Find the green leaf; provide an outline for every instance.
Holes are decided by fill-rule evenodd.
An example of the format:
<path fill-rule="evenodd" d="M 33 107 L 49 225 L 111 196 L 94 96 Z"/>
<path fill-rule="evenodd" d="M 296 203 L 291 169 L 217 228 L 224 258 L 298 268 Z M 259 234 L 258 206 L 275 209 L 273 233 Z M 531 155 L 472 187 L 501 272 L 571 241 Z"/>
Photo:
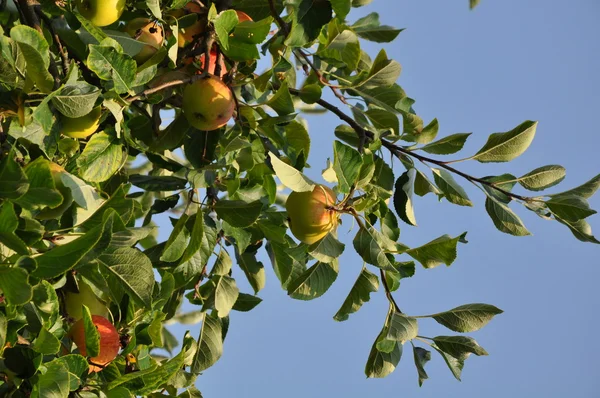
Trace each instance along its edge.
<path fill-rule="evenodd" d="M 413 352 L 415 365 L 417 369 L 418 373 L 419 381 L 419 386 L 422 386 L 424 380 L 428 379 L 428 376 L 424 368 L 425 364 L 431 359 L 431 352 L 427 350 L 420 347 L 413 346 Z"/>
<path fill-rule="evenodd" d="M 265 104 L 270 107 L 280 116 L 288 115 L 294 113 L 295 110 L 292 98 L 288 88 L 287 83 L 283 83 L 277 91 Z"/>
<path fill-rule="evenodd" d="M 29 183 L 26 175 L 19 165 L 15 160 L 15 155 L 14 151 L 12 151 L 0 161 L 0 198 L 11 199 L 18 199 L 26 193 L 29 187 Z"/>
<path fill-rule="evenodd" d="M 39 373 L 38 375 L 37 382 L 33 385 L 33 389 L 31 393 L 31 398 L 67 398 L 69 395 L 69 390 L 70 383 L 68 370 L 63 363 L 56 359 L 45 364 L 46 369 L 45 373 Z"/>
<path fill-rule="evenodd" d="M 203 311 L 209 308 L 215 308 L 218 312 L 218 317 L 222 318 L 227 316 L 233 307 L 239 295 L 239 290 L 234 279 L 228 276 L 218 275 L 212 275 L 207 283 L 200 288 L 200 292 L 202 292 L 206 289 L 211 291 L 210 296 L 206 297 L 203 307 Z"/>
<path fill-rule="evenodd" d="M 306 269 L 307 256 L 306 253 L 306 246 L 301 245 L 290 247 L 290 244 L 280 244 L 273 241 L 269 241 L 266 248 L 268 253 L 276 275 L 280 281 L 283 289 L 287 290 L 290 282 L 298 278 Z"/>
<path fill-rule="evenodd" d="M 112 276 L 138 305 L 148 308 L 151 308 L 153 287 L 155 282 L 152 264 L 148 257 L 137 249 L 128 247 L 121 247 L 114 249 L 109 249 L 103 252 L 98 258 L 98 262 L 101 266 L 104 272 Z"/>
<path fill-rule="evenodd" d="M 586 199 L 575 196 L 564 196 L 560 196 L 552 197 L 550 200 L 546 201 L 546 204 L 553 214 L 566 221 L 573 222 L 584 219 L 596 213 L 596 211 L 590 208 Z"/>
<path fill-rule="evenodd" d="M 73 268 L 81 262 L 84 258 L 89 261 L 93 260 L 98 254 L 96 251 L 106 248 L 110 242 L 115 213 L 111 210 L 102 224 L 98 225 L 90 230 L 82 236 L 68 243 L 53 248 L 36 257 L 37 269 L 33 271 L 32 275 L 39 278 L 54 278 Z"/>
<path fill-rule="evenodd" d="M 33 293 L 32 288 L 28 281 L 29 276 L 26 270 L 22 268 L 12 267 L 5 265 L 0 265 L 0 290 L 2 290 L 5 299 L 8 304 L 17 306 L 18 305 L 22 305 L 28 302 L 32 299 Z"/>
<path fill-rule="evenodd" d="M 472 133 L 458 133 L 456 134 L 450 135 L 434 142 L 432 142 L 418 149 L 420 149 L 431 154 L 446 155 L 456 153 L 462 149 L 467 139 Z"/>
<path fill-rule="evenodd" d="M 337 259 L 329 263 L 317 262 L 300 275 L 299 277 L 289 283 L 288 288 L 288 295 L 294 299 L 305 300 L 311 300 L 322 296 L 331 286 L 336 279 L 339 272 L 339 265 Z"/>
<path fill-rule="evenodd" d="M 191 370 L 194 374 L 198 374 L 215 364 L 221 356 L 223 351 L 222 323 L 220 319 L 204 313 L 202 328 L 198 340 L 198 347 L 191 366 Z"/>
<path fill-rule="evenodd" d="M 455 358 L 447 354 L 441 350 L 433 343 L 430 345 L 441 355 L 455 378 L 459 381 L 461 381 L 461 376 L 462 370 L 464 366 L 464 361 Z"/>
<path fill-rule="evenodd" d="M 95 357 L 99 355 L 101 347 L 100 346 L 100 335 L 98 330 L 93 322 L 91 313 L 88 307 L 84 304 L 82 304 L 82 317 L 84 330 L 85 342 L 85 346 L 86 356 L 91 357 Z"/>
<path fill-rule="evenodd" d="M 410 225 L 416 226 L 417 225 L 414 213 L 413 204 L 413 190 L 416 173 L 416 169 L 413 168 L 403 173 L 396 181 L 393 200 L 396 212 L 402 220 Z"/>
<path fill-rule="evenodd" d="M 15 233 L 19 224 L 19 220 L 15 212 L 13 203 L 9 202 L 4 202 L 0 207 L 0 242 L 10 249 L 14 251 L 18 254 L 26 255 L 29 254 L 29 249 L 25 243 Z"/>
<path fill-rule="evenodd" d="M 43 35 L 35 29 L 24 25 L 19 25 L 14 27 L 10 31 L 10 36 L 17 44 L 26 61 L 27 67 L 27 74 L 37 86 L 39 90 L 45 93 L 49 93 L 53 90 L 54 84 L 54 80 L 52 76 L 48 71 L 50 63 L 49 46 Z"/>
<path fill-rule="evenodd" d="M 385 237 L 372 227 L 367 228 L 360 228 L 353 241 L 354 248 L 364 261 L 385 270 L 389 270 L 394 271 L 393 262 L 393 256 L 387 254 L 386 250 L 391 251 L 395 250 L 395 247 L 392 247 L 393 242 L 389 242 Z"/>
<path fill-rule="evenodd" d="M 426 175 L 421 172 L 422 171 L 417 170 L 415 177 L 414 186 L 414 193 L 422 197 L 431 192 L 436 195 L 440 195 L 441 191 L 428 179 Z"/>
<path fill-rule="evenodd" d="M 493 305 L 476 303 L 474 304 L 466 304 L 441 313 L 435 314 L 430 316 L 438 322 L 452 331 L 464 333 L 478 330 L 485 326 L 494 316 L 503 313 L 503 311 Z"/>
<path fill-rule="evenodd" d="M 59 351 L 60 347 L 60 342 L 57 337 L 52 334 L 45 326 L 42 326 L 41 330 L 36 338 L 33 342 L 31 348 L 35 351 L 45 355 L 51 355 L 55 354 Z"/>
<path fill-rule="evenodd" d="M 246 276 L 255 293 L 257 293 L 264 288 L 265 284 L 265 280 L 266 276 L 264 267 L 262 262 L 256 260 L 256 256 L 255 253 L 246 253 L 239 254 L 237 249 L 236 251 L 236 257 L 238 264 Z"/>
<path fill-rule="evenodd" d="M 256 296 L 244 293 L 239 293 L 238 297 L 235 303 L 234 302 L 233 310 L 244 312 L 248 312 L 254 308 L 263 301 L 262 299 Z"/>
<path fill-rule="evenodd" d="M 333 234 L 329 233 L 322 239 L 309 246 L 309 253 L 312 257 L 321 262 L 326 263 L 330 263 L 334 261 L 343 253 L 345 246 L 343 243 L 339 242 Z"/>
<path fill-rule="evenodd" d="M 566 172 L 565 168 L 559 165 L 551 165 L 538 168 L 518 178 L 518 182 L 525 188 L 531 191 L 540 191 L 559 184 L 566 176 Z"/>
<path fill-rule="evenodd" d="M 379 340 L 379 336 L 373 345 L 368 358 L 365 369 L 365 373 L 368 378 L 381 378 L 385 377 L 394 371 L 399 362 L 402 355 L 403 347 L 401 344 L 395 343 L 389 352 L 382 352 L 378 350 L 376 346 Z"/>
<path fill-rule="evenodd" d="M 301 123 L 295 120 L 294 120 L 285 126 L 285 133 L 287 140 L 288 145 L 294 149 L 297 156 L 299 156 L 302 151 L 305 158 L 308 158 L 310 151 L 310 136 L 305 126 Z"/>
<path fill-rule="evenodd" d="M 370 104 L 368 108 L 364 113 L 369 119 L 375 128 L 391 130 L 395 134 L 400 134 L 400 129 L 398 116 L 394 113 L 386 109 Z"/>
<path fill-rule="evenodd" d="M 0 313 L 0 355 L 1 355 L 6 343 L 7 337 L 7 326 L 8 322 L 5 315 L 2 313 Z"/>
<path fill-rule="evenodd" d="M 336 140 L 334 143 L 334 162 L 333 167 L 336 173 L 338 182 L 338 188 L 341 193 L 348 193 L 353 185 L 354 185 L 359 175 L 362 164 L 362 159 L 360 153 L 355 149 Z"/>
<path fill-rule="evenodd" d="M 481 0 L 469 0 L 470 9 L 474 9 L 478 4 L 479 6 L 480 1 Z"/>
<path fill-rule="evenodd" d="M 331 0 L 332 8 L 335 14 L 338 19 L 342 20 L 347 16 L 351 9 L 352 4 L 352 0 Z"/>
<path fill-rule="evenodd" d="M 443 169 L 436 169 L 432 169 L 435 183 L 442 192 L 447 200 L 452 203 L 462 206 L 473 206 L 473 205 L 464 189 L 457 183 L 452 175 L 447 171 Z"/>
<path fill-rule="evenodd" d="M 30 185 L 27 193 L 16 201 L 19 205 L 30 210 L 35 210 L 45 206 L 53 208 L 58 206 L 65 200 L 61 194 L 56 188 L 49 161 L 40 156 L 25 167 L 25 172 Z"/>
<path fill-rule="evenodd" d="M 485 207 L 487 212 L 497 229 L 505 233 L 516 236 L 526 236 L 531 234 L 526 228 L 521 220 L 509 207 L 490 196 L 486 200 Z"/>
<path fill-rule="evenodd" d="M 162 17 L 161 7 L 160 4 L 160 0 L 146 0 L 146 5 L 148 8 L 156 18 L 161 19 Z"/>
<path fill-rule="evenodd" d="M 585 242 L 589 242 L 593 243 L 600 244 L 600 241 L 593 236 L 591 226 L 584 220 L 579 220 L 575 222 L 569 222 L 556 217 L 556 220 L 565 225 L 569 228 L 575 237 L 579 240 Z"/>
<path fill-rule="evenodd" d="M 276 175 L 284 186 L 296 192 L 304 192 L 311 191 L 315 188 L 315 183 L 299 171 L 283 162 L 277 156 L 272 153 L 269 153 L 269 157 Z"/>
<path fill-rule="evenodd" d="M 596 191 L 600 188 L 600 173 L 585 183 L 581 185 L 570 190 L 555 194 L 548 195 L 552 197 L 563 196 L 576 196 L 588 199 L 593 196 Z"/>
<path fill-rule="evenodd" d="M 135 174 L 129 176 L 129 181 L 134 185 L 147 191 L 172 191 L 184 189 L 187 184 L 187 180 L 173 176 L 151 176 Z"/>
<path fill-rule="evenodd" d="M 351 71 L 356 69 L 360 60 L 360 46 L 359 39 L 353 31 L 347 29 L 342 31 L 334 36 L 329 38 L 329 42 L 318 54 L 323 58 L 330 58 L 342 62 L 346 65 L 347 69 Z"/>
<path fill-rule="evenodd" d="M 258 218 L 261 212 L 263 205 L 261 201 L 256 201 L 248 203 L 240 200 L 219 200 L 215 206 L 215 210 L 219 218 L 222 219 L 232 226 L 242 228 L 248 227 L 254 223 Z"/>
<path fill-rule="evenodd" d="M 364 266 L 357 279 L 343 303 L 341 307 L 334 316 L 334 320 L 339 321 L 344 321 L 348 319 L 349 315 L 358 311 L 364 303 L 370 301 L 370 294 L 377 291 L 379 287 L 379 279 Z"/>
<path fill-rule="evenodd" d="M 285 3 L 289 7 L 288 11 L 291 15 L 292 23 L 291 31 L 285 42 L 286 45 L 292 47 L 302 47 L 316 39 L 320 32 L 322 27 L 330 21 L 332 17 L 332 7 L 330 2 L 326 1 L 322 1 L 316 2 L 312 0 L 289 0 Z"/>
<path fill-rule="evenodd" d="M 510 131 L 502 133 L 495 133 L 490 135 L 486 144 L 471 158 L 483 163 L 492 162 L 507 162 L 512 160 L 524 153 L 531 143 L 535 135 L 537 126 L 537 122 L 530 121 L 526 121 Z"/>
<path fill-rule="evenodd" d="M 51 100 L 54 107 L 62 114 L 70 118 L 78 118 L 89 114 L 92 110 L 101 92 L 98 88 L 83 81 L 76 81 L 76 82 L 65 85 Z"/>
<path fill-rule="evenodd" d="M 376 89 L 381 90 L 382 88 L 392 86 L 397 80 L 401 72 L 401 67 L 399 63 L 393 60 L 388 59 L 385 50 L 382 49 L 378 54 L 374 61 L 372 66 L 366 78 L 357 83 L 353 88 L 358 87 L 365 89 Z"/>
<path fill-rule="evenodd" d="M 351 26 L 358 35 L 364 39 L 379 43 L 385 43 L 393 41 L 403 29 L 398 29 L 385 25 L 380 25 L 379 18 L 379 14 L 374 12 L 364 17 L 359 19 Z"/>
<path fill-rule="evenodd" d="M 419 247 L 407 250 L 406 253 L 422 264 L 426 268 L 433 268 L 441 264 L 449 266 L 453 263 L 457 255 L 457 246 L 458 242 L 463 240 L 466 233 L 465 233 L 452 239 L 449 235 L 444 235 Z"/>
<path fill-rule="evenodd" d="M 119 94 L 127 93 L 132 90 L 136 75 L 137 66 L 135 61 L 129 56 L 118 51 L 111 42 L 117 43 L 112 39 L 103 39 L 99 45 L 93 44 L 89 44 L 89 54 L 87 60 L 88 67 L 101 79 L 107 81 L 111 81 L 114 85 L 115 91 Z"/>
<path fill-rule="evenodd" d="M 499 188 L 507 192 L 511 192 L 516 183 L 517 178 L 514 175 L 506 173 L 498 176 L 492 176 L 484 177 L 483 180 L 493 183 L 493 187 L 485 184 L 481 185 L 487 195 L 502 203 L 506 204 L 510 203 L 512 199 L 511 197 L 495 188 Z"/>
<path fill-rule="evenodd" d="M 69 374 L 70 386 L 70 391 L 75 391 L 80 387 L 81 383 L 81 379 L 83 376 L 88 374 L 89 366 L 86 359 L 83 356 L 74 354 L 69 354 L 60 357 L 54 360 L 64 365 L 67 369 Z"/>
<path fill-rule="evenodd" d="M 190 240 L 186 248 L 180 261 L 180 263 L 186 262 L 192 258 L 202 247 L 203 240 L 204 236 L 204 219 L 202 211 L 199 205 L 197 212 L 194 218 L 194 222 L 190 237 Z"/>
<path fill-rule="evenodd" d="M 86 145 L 82 153 L 77 159 L 77 164 L 80 170 L 80 176 L 85 180 L 91 182 L 102 182 L 107 180 L 117 172 L 121 168 L 125 161 L 127 156 L 122 146 L 117 138 L 104 132 L 100 132 L 93 135 Z"/>
<path fill-rule="evenodd" d="M 418 334 L 418 324 L 416 318 L 410 317 L 392 310 L 388 315 L 384 331 L 380 336 L 376 344 L 377 349 L 382 352 L 390 352 L 389 349 L 393 349 L 396 344 L 402 345 L 407 341 L 414 339 Z"/>
<path fill-rule="evenodd" d="M 433 338 L 433 340 L 439 349 L 459 360 L 463 361 L 467 359 L 471 353 L 480 356 L 484 356 L 488 355 L 487 351 L 480 346 L 473 338 L 466 336 L 438 336 Z"/>
<path fill-rule="evenodd" d="M 226 52 L 229 48 L 229 36 L 238 23 L 238 16 L 234 10 L 228 10 L 219 14 L 213 22 L 216 34 L 222 48 Z"/>

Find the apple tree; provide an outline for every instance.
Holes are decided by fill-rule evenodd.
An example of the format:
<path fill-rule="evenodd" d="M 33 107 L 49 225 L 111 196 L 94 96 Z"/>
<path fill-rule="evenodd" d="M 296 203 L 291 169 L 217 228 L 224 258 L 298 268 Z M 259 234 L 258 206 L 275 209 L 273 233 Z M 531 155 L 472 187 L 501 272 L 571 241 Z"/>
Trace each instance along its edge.
<path fill-rule="evenodd" d="M 428 194 L 458 206 L 478 206 L 472 211 L 487 215 L 500 232 L 518 236 L 530 234 L 517 213 L 531 211 L 544 220 L 558 222 L 578 240 L 599 244 L 585 218 L 595 213 L 586 201 L 600 186 L 600 175 L 577 187 L 560 191 L 553 188 L 566 176 L 564 167 L 549 164 L 518 175 L 504 173 L 499 165 L 496 175 L 474 175 L 463 172 L 458 162 L 506 163 L 525 153 L 536 133 L 537 122 L 526 120 L 509 131 L 492 133 L 476 153 L 458 155 L 470 134 L 438 135 L 438 120 L 424 120 L 415 112 L 414 101 L 397 82 L 402 67 L 383 50 L 373 55 L 362 50 L 363 42 L 389 43 L 402 31 L 379 23 L 377 13 L 352 18 L 368 0 L 0 0 L 0 397 L 60 397 L 201 396 L 195 385 L 197 377 L 221 358 L 231 317 L 260 305 L 268 267 L 292 300 L 313 300 L 324 294 L 337 278 L 341 252 L 354 251 L 356 279 L 333 319 L 344 322 L 376 293 L 385 294 L 390 304 L 387 315 L 365 361 L 367 377 L 385 377 L 393 371 L 402 357 L 415 363 L 419 385 L 427 379 L 426 364 L 434 354 L 442 357 L 457 380 L 468 356 L 488 354 L 469 334 L 485 325 L 502 310 L 490 304 L 472 303 L 419 316 L 393 299 L 402 279 L 414 277 L 416 269 L 452 265 L 467 234 L 439 236 L 412 248 L 400 241 L 400 225 L 407 230 L 417 225 L 413 202 Z M 331 161 L 311 157 L 311 134 L 303 113 L 317 113 L 340 122 L 331 136 Z M 173 336 L 164 324 L 184 319 L 200 324 L 200 333 Z M 431 318 L 455 333 L 429 338 L 421 319 Z M 341 222 L 354 223 L 348 246 L 340 241 L 337 230 Z M 466 182 L 481 188 L 481 200 L 472 200 L 462 187 Z M 323 171 L 317 182 L 302 173 L 309 165 Z M 235 280 L 246 279 L 252 291 L 241 291 Z M 191 314 L 180 311 L 184 301 L 197 307 Z M 166 240 L 158 241 L 158 227 L 169 232 Z"/>

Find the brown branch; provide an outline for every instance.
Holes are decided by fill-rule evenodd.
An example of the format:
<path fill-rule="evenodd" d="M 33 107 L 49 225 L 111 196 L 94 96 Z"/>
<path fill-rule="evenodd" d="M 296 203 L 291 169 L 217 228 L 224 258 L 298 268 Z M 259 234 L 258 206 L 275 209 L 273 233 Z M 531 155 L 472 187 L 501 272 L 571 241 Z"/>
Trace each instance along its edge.
<path fill-rule="evenodd" d="M 289 28 L 287 24 L 280 15 L 277 11 L 275 7 L 274 0 L 269 0 L 269 6 L 271 14 L 274 18 L 278 26 L 282 29 L 285 34 L 285 36 L 289 36 Z"/>
<path fill-rule="evenodd" d="M 493 183 L 484 179 L 472 176 L 448 165 L 446 162 L 434 159 L 421 155 L 397 145 L 384 139 L 381 139 L 382 145 L 399 159 L 403 156 L 408 156 L 416 159 L 422 162 L 427 163 L 434 164 L 466 179 L 469 181 L 485 185 L 509 197 L 527 202 L 532 202 L 537 200 L 535 198 L 519 195 L 500 188 Z M 372 139 L 374 134 L 365 129 L 353 119 L 347 115 L 338 108 L 325 100 L 319 99 L 316 103 L 335 114 L 339 118 L 353 128 L 360 139 L 364 137 Z M 300 90 L 290 88 L 289 90 L 291 95 L 300 96 Z"/>
<path fill-rule="evenodd" d="M 214 75 L 220 78 L 221 76 L 222 67 L 221 62 L 222 58 L 222 54 L 219 47 L 217 45 L 216 47 L 216 55 L 215 62 Z"/>

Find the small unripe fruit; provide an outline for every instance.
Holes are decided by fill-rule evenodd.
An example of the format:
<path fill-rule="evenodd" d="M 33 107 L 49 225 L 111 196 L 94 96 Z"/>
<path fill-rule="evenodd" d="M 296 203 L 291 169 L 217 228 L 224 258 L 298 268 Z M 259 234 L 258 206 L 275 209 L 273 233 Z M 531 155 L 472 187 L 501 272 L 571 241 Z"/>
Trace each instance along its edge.
<path fill-rule="evenodd" d="M 324 237 L 333 229 L 337 226 L 339 215 L 336 211 L 327 208 L 335 205 L 336 201 L 336 197 L 333 191 L 328 187 L 321 185 L 316 185 L 313 191 L 303 192 L 292 192 L 289 196 L 286 202 L 286 208 L 290 221 L 290 228 L 294 236 L 302 242 L 310 245 L 318 241 Z"/>
<path fill-rule="evenodd" d="M 42 209 L 35 217 L 41 220 L 55 219 L 60 217 L 69 207 L 73 201 L 71 190 L 62 183 L 61 174 L 65 172 L 64 168 L 55 163 L 50 163 L 49 165 L 53 180 L 56 188 L 63 197 L 63 202 L 58 206 L 54 208 L 47 207 Z"/>
<path fill-rule="evenodd" d="M 190 125 L 200 130 L 211 131 L 226 125 L 233 115 L 235 108 L 235 101 L 229 87 L 218 78 L 210 75 L 199 79 L 187 86 L 184 91 L 182 109 Z"/>
<path fill-rule="evenodd" d="M 100 27 L 109 25 L 117 21 L 121 16 L 125 8 L 126 0 L 76 0 L 75 2 L 79 13 L 93 24 Z"/>
<path fill-rule="evenodd" d="M 126 27 L 126 32 L 132 37 L 141 42 L 146 44 L 134 58 L 140 65 L 152 57 L 162 45 L 163 41 L 163 29 L 158 23 L 154 22 L 147 18 L 135 18 L 128 23 Z"/>
<path fill-rule="evenodd" d="M 89 373 L 101 371 L 104 367 L 115 359 L 118 354 L 120 347 L 120 338 L 116 329 L 109 320 L 101 316 L 96 315 L 92 315 L 92 320 L 99 333 L 99 340 L 100 346 L 99 355 L 94 357 L 89 358 Z M 75 344 L 79 350 L 82 356 L 87 356 L 85 338 L 85 331 L 82 318 L 71 327 L 68 336 Z"/>
<path fill-rule="evenodd" d="M 85 138 L 94 133 L 99 128 L 99 121 L 103 111 L 99 105 L 88 114 L 78 118 L 71 118 L 64 116 L 61 117 L 62 128 L 61 132 L 65 135 L 72 138 Z"/>
<path fill-rule="evenodd" d="M 78 282 L 79 293 L 71 292 L 67 292 L 65 295 L 65 309 L 70 318 L 76 321 L 82 318 L 82 305 L 86 305 L 92 315 L 98 315 L 104 317 L 108 317 L 108 309 L 105 303 L 99 299 L 89 285 L 83 279 L 79 279 Z"/>

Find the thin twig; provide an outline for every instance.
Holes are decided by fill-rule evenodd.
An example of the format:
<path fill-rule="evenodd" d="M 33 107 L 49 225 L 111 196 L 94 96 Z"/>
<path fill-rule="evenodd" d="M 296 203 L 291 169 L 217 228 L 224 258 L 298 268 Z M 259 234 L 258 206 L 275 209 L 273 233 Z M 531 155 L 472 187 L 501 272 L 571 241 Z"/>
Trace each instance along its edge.
<path fill-rule="evenodd" d="M 271 14 L 274 18 L 278 26 L 282 29 L 286 36 L 290 35 L 289 34 L 289 28 L 286 22 L 282 19 L 280 15 L 277 11 L 275 7 L 274 0 L 269 0 L 269 6 Z"/>
<path fill-rule="evenodd" d="M 389 301 L 394 307 L 395 312 L 402 314 L 402 312 L 399 307 L 393 296 L 386 279 L 385 272 L 383 269 L 380 269 L 380 274 L 383 286 L 387 297 Z"/>
<path fill-rule="evenodd" d="M 62 68 L 64 76 L 68 75 L 69 69 L 69 61 L 67 53 L 63 46 L 61 41 L 53 26 L 52 27 L 52 22 L 50 18 L 45 14 L 43 12 L 39 6 L 35 6 L 35 11 L 40 18 L 45 22 L 52 35 L 54 41 L 57 46 L 62 62 Z"/>

